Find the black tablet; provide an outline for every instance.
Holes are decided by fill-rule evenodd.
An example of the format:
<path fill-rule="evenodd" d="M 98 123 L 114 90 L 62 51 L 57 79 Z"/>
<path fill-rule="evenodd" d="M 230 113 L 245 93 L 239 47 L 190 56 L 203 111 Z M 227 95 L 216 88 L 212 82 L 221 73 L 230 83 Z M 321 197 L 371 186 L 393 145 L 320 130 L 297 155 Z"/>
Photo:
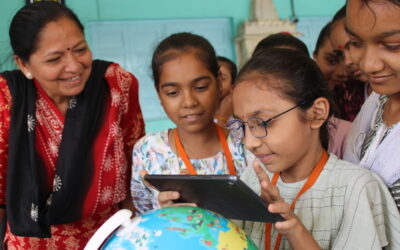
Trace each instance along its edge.
<path fill-rule="evenodd" d="M 272 223 L 285 220 L 280 215 L 268 212 L 265 202 L 250 188 L 236 176 L 230 175 L 145 175 L 144 179 L 160 191 L 176 191 L 180 193 L 180 202 L 196 203 L 200 207 L 202 207 L 218 213 L 228 218 L 233 219 L 253 221 L 268 222 Z"/>

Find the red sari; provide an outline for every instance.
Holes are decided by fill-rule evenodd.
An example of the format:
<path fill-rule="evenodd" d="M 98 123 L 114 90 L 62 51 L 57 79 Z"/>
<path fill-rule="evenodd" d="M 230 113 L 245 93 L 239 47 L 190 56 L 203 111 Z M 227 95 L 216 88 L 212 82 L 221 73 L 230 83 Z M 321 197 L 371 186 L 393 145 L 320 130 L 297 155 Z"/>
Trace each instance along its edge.
<path fill-rule="evenodd" d="M 110 89 L 110 97 L 106 101 L 105 119 L 94 142 L 94 171 L 91 185 L 85 198 L 83 210 L 83 219 L 71 223 L 51 226 L 52 238 L 21 237 L 13 235 L 8 226 L 4 243 L 8 249 L 82 249 L 88 240 L 101 224 L 111 216 L 118 208 L 117 204 L 127 198 L 129 187 L 132 146 L 144 133 L 144 124 L 138 100 L 138 83 L 135 77 L 116 64 L 111 64 L 108 68 L 105 75 Z M 36 149 L 45 166 L 48 180 L 55 180 L 48 182 L 50 191 L 59 184 L 55 178 L 56 165 L 64 124 L 64 117 L 52 101 L 41 88 L 39 84 L 35 82 L 37 91 L 35 135 L 36 139 Z M 7 171 L 8 137 L 12 99 L 5 79 L 0 74 L 0 204 L 6 204 L 5 192 Z M 70 105 L 74 105 L 74 99 L 70 100 Z"/>

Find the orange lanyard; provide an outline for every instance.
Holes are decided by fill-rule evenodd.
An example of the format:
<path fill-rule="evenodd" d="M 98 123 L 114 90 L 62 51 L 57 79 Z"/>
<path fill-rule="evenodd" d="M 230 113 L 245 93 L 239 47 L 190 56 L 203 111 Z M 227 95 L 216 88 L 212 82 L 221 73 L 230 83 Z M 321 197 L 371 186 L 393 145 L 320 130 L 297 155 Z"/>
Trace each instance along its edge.
<path fill-rule="evenodd" d="M 291 211 L 292 209 L 293 211 L 298 198 L 309 189 L 312 187 L 318 178 L 324 167 L 328 159 L 328 153 L 325 151 L 323 151 L 322 155 L 319 161 L 316 166 L 311 173 L 306 182 L 296 196 L 292 203 L 290 207 Z M 271 247 L 271 233 L 272 223 L 265 223 L 265 250 L 269 250 Z M 282 238 L 282 234 L 278 234 L 274 250 L 278 250 L 279 249 Z M 279 177 L 280 173 L 275 173 L 272 178 L 271 183 L 272 185 L 276 185 Z"/>
<path fill-rule="evenodd" d="M 231 154 L 223 131 L 218 125 L 215 125 L 219 139 L 220 142 L 226 159 L 230 175 L 236 175 L 236 170 L 235 170 Z M 174 129 L 173 132 L 176 147 L 177 147 L 178 154 L 182 159 L 187 169 L 191 175 L 195 175 L 197 174 L 188 157 L 179 138 L 178 134 L 177 129 Z"/>

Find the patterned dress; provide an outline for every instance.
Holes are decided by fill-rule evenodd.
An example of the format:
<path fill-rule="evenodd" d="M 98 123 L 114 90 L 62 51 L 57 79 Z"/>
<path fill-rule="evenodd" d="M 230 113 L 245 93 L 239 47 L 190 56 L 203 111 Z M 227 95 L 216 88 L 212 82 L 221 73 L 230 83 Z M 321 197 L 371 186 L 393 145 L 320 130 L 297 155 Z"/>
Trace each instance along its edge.
<path fill-rule="evenodd" d="M 131 154 L 134 143 L 144 134 L 144 124 L 138 100 L 138 83 L 135 77 L 116 64 L 111 64 L 108 68 L 105 75 L 110 91 L 110 97 L 106 101 L 106 108 L 104 121 L 94 142 L 94 170 L 92 182 L 85 199 L 82 215 L 83 219 L 71 223 L 51 226 L 52 238 L 21 237 L 13 235 L 8 226 L 3 244 L 9 249 L 83 249 L 89 239 L 101 224 L 106 220 L 118 209 L 117 204 L 125 199 L 129 191 L 129 185 Z M 40 87 L 39 83 L 35 82 L 37 91 L 36 108 L 36 117 L 31 117 L 27 122 L 35 125 L 36 147 L 39 156 L 42 160 L 46 169 L 48 181 L 50 190 L 61 188 L 62 184 L 55 175 L 56 165 L 64 124 L 64 116 L 57 108 L 53 102 Z M 0 74 L 0 204 L 5 204 L 8 144 L 8 134 L 10 123 L 10 112 L 12 104 L 12 99 L 5 79 Z M 69 104 L 69 109 L 73 109 L 77 99 L 72 98 Z"/>
<path fill-rule="evenodd" d="M 150 133 L 145 136 L 136 143 L 133 151 L 131 189 L 133 200 L 139 214 L 158 207 L 157 196 L 157 191 L 148 188 L 144 184 L 140 174 L 141 170 L 146 170 L 150 174 L 180 174 L 182 170 L 186 169 L 182 159 L 177 156 L 171 149 L 168 139 L 168 130 L 158 132 Z M 201 175 L 208 174 L 229 174 L 229 173 L 224 153 L 220 152 L 211 157 L 203 159 L 189 159 L 197 173 Z M 240 175 L 244 168 L 250 165 L 255 158 L 249 151 L 245 150 L 242 144 L 234 143 L 229 136 L 227 140 L 237 174 Z"/>

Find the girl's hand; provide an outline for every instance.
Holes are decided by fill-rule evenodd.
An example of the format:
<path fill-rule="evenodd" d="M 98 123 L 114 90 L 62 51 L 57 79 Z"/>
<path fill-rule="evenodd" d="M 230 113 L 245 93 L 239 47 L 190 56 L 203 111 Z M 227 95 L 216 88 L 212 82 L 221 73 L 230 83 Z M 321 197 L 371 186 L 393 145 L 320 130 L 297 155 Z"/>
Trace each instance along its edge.
<path fill-rule="evenodd" d="M 261 190 L 261 198 L 268 203 L 268 211 L 272 213 L 277 213 L 281 214 L 285 221 L 276 222 L 274 225 L 276 230 L 280 233 L 286 235 L 293 233 L 298 230 L 302 229 L 303 225 L 298 218 L 293 212 L 290 208 L 290 205 L 283 200 L 279 193 L 279 189 L 275 186 L 271 184 L 270 180 L 266 172 L 263 170 L 258 161 L 254 161 L 253 167 L 260 182 Z"/>
<path fill-rule="evenodd" d="M 158 196 L 158 200 L 160 207 L 180 206 L 190 206 L 197 207 L 197 205 L 193 203 L 179 203 L 173 202 L 180 198 L 180 196 L 179 192 L 173 191 L 161 191 Z M 145 175 L 148 174 L 146 170 L 142 170 L 141 172 L 140 170 L 140 175 L 143 181 L 144 185 L 145 185 L 150 188 L 157 190 L 157 189 L 148 183 L 144 178 Z"/>
<path fill-rule="evenodd" d="M 177 201 L 180 197 L 180 193 L 175 191 L 161 191 L 158 196 L 158 200 L 160 207 L 166 207 L 175 206 L 173 207 L 182 206 L 189 206 L 196 207 L 198 206 L 194 203 L 176 203 L 176 199 Z"/>

